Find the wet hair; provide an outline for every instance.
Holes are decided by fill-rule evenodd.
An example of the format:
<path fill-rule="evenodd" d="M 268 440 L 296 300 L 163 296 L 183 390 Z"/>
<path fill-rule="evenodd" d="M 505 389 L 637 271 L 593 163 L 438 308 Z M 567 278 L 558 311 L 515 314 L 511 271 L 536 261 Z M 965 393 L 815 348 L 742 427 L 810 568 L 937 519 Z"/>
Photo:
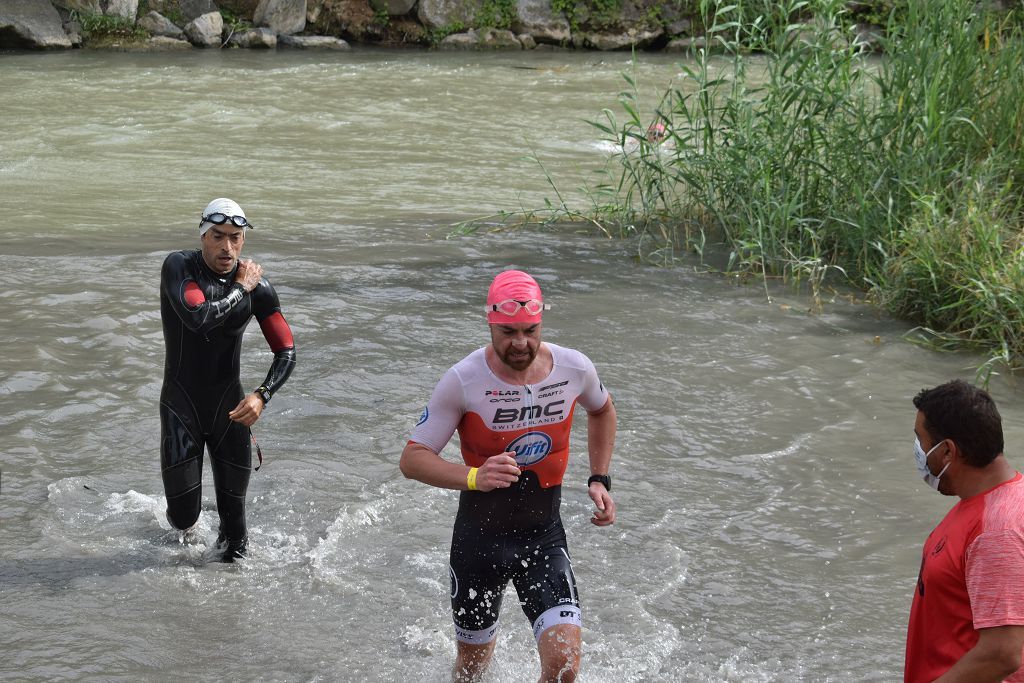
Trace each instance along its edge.
<path fill-rule="evenodd" d="M 962 380 L 954 380 L 933 388 L 920 391 L 913 399 L 914 406 L 924 414 L 924 426 L 930 436 L 937 441 L 948 439 L 954 441 L 964 457 L 965 462 L 973 467 L 984 468 L 1003 452 L 1004 442 L 1000 416 L 994 401 L 987 392 Z"/>

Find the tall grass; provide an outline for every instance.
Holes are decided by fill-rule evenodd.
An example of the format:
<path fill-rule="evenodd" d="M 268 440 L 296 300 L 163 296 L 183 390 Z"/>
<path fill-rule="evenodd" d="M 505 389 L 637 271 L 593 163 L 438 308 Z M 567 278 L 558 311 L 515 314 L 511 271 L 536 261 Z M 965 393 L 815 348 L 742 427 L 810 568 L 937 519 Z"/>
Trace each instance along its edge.
<path fill-rule="evenodd" d="M 634 74 L 624 74 L 627 87 L 619 97 L 619 115 L 607 108 L 593 125 L 622 149 L 604 182 L 591 189 L 590 218 L 612 233 L 635 238 L 647 257 L 669 262 L 683 248 L 707 254 L 709 244 L 725 244 L 727 269 L 809 285 L 812 306 L 819 305 L 823 286 L 834 279 L 864 289 L 883 308 L 912 321 L 935 345 L 986 349 L 992 358 L 983 371 L 991 371 L 996 363 L 1024 364 L 1024 214 L 1020 197 L 1024 172 L 1024 39 L 1019 22 L 977 12 L 963 0 L 909 0 L 899 22 L 890 19 L 882 58 L 867 54 L 851 40 L 842 0 L 722 3 L 703 1 L 710 44 L 683 67 L 685 77 L 652 105 L 641 101 Z M 645 135 L 652 122 L 664 123 L 670 138 L 659 145 Z M 554 219 L 562 208 L 549 206 Z"/>

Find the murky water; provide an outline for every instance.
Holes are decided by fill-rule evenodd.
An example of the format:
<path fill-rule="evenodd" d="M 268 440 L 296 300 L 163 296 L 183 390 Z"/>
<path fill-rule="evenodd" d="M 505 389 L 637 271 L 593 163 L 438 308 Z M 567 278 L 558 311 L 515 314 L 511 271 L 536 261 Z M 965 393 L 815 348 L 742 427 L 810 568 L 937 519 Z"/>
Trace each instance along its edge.
<path fill-rule="evenodd" d="M 610 530 L 590 526 L 584 423 L 578 424 L 562 509 L 584 606 L 583 681 L 891 681 L 901 677 L 905 627 L 921 541 L 952 502 L 933 493 L 916 477 L 912 453 L 913 393 L 955 376 L 970 378 L 979 358 L 931 353 L 902 341 L 908 326 L 838 298 L 813 317 L 799 294 L 731 283 L 686 265 L 669 270 L 635 264 L 632 245 L 585 234 L 487 234 L 444 240 L 452 221 L 541 203 L 551 192 L 532 154 L 571 197 L 606 154 L 589 124 L 623 87 L 626 55 L 496 55 L 374 51 L 340 55 L 269 53 L 7 55 L 0 57 L 0 319 L 5 333 L 0 383 L 0 677 L 15 680 L 445 681 L 455 644 L 447 602 L 447 548 L 458 495 L 402 479 L 398 455 L 436 380 L 447 367 L 487 340 L 479 305 L 495 271 L 513 265 L 535 273 L 554 307 L 546 316 L 545 338 L 588 352 L 616 399 L 620 422 L 613 471 L 620 518 Z M 296 337 L 299 367 L 256 427 L 267 461 L 250 486 L 251 558 L 232 567 L 210 561 L 217 523 L 209 482 L 198 535 L 185 544 L 167 526 L 159 474 L 157 405 L 163 362 L 157 287 L 160 262 L 169 250 L 197 246 L 197 214 L 210 197 L 237 198 L 257 226 L 245 246 L 275 284 Z M 510 599 L 503 615 L 492 681 L 532 681 L 539 671 L 529 625 Z M 1004 414 L 1010 459 L 1017 463 L 1024 395 L 999 378 L 992 388 Z M 637 72 L 651 100 L 681 72 L 671 58 L 643 56 Z M 243 383 L 258 385 L 270 361 L 257 326 L 250 326 L 243 356 Z"/>

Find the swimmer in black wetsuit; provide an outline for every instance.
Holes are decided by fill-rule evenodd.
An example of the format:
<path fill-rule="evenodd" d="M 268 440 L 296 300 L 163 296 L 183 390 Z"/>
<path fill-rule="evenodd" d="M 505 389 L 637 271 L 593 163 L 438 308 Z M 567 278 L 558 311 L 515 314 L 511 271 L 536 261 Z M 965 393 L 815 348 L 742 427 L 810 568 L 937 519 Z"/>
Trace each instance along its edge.
<path fill-rule="evenodd" d="M 185 531 L 195 524 L 200 514 L 203 447 L 209 450 L 220 523 L 218 544 L 227 543 L 222 560 L 229 562 L 244 556 L 247 544 L 245 498 L 251 470 L 250 430 L 277 389 L 287 380 L 296 362 L 292 332 L 281 313 L 277 293 L 262 275 L 262 267 L 250 260 L 238 260 L 249 224 L 240 207 L 228 198 L 214 199 L 203 212 L 200 226 L 201 250 L 172 252 L 163 262 L 160 291 L 162 323 L 166 349 L 165 372 L 160 401 L 162 477 L 167 501 L 167 518 L 173 527 Z M 275 357 L 263 384 L 250 394 L 244 393 L 240 380 L 240 350 L 244 330 L 254 315 Z"/>

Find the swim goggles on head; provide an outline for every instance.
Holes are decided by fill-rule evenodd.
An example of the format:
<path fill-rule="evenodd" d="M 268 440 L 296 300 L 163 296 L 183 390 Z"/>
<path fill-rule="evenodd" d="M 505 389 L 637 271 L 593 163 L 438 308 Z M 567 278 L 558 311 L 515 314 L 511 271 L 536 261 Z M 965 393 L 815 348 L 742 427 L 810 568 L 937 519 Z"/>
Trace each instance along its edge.
<path fill-rule="evenodd" d="M 230 221 L 235 226 L 241 228 L 253 227 L 244 216 L 229 216 L 223 213 L 217 212 L 201 217 L 201 223 L 208 222 L 217 225 L 222 225 Z"/>
<path fill-rule="evenodd" d="M 536 299 L 531 299 L 523 301 L 509 299 L 498 303 L 489 305 L 484 309 L 488 312 L 499 312 L 509 316 L 513 316 L 517 314 L 520 309 L 524 309 L 530 315 L 537 315 L 544 310 L 550 310 L 550 305 L 543 303 Z"/>

